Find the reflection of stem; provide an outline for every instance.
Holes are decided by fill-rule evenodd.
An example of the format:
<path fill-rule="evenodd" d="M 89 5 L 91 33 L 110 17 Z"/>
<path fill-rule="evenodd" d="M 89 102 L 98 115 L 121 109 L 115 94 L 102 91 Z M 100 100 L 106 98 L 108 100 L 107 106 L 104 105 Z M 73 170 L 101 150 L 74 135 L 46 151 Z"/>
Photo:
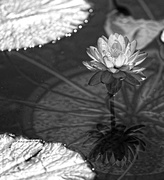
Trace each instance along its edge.
<path fill-rule="evenodd" d="M 41 64 L 42 63 L 37 62 L 34 60 L 24 55 L 17 52 L 11 52 L 11 54 L 16 55 L 21 58 L 34 65 L 45 71 L 54 76 L 58 78 L 68 84 L 84 94 L 90 97 L 99 99 L 102 103 L 102 98 L 98 97 L 100 96 L 95 96 L 94 94 L 87 90 L 81 87 L 68 79 L 54 70 L 53 68 L 53 70 L 46 66 Z"/>
<path fill-rule="evenodd" d="M 115 116 L 114 103 L 114 95 L 109 93 L 110 92 L 107 93 L 106 102 L 107 108 L 109 109 L 112 115 L 111 118 L 111 127 L 114 127 L 116 123 L 115 120 Z M 110 105 L 109 103 L 110 100 Z"/>
<path fill-rule="evenodd" d="M 136 153 L 134 157 L 133 161 L 123 173 L 117 180 L 121 180 L 123 178 L 133 165 L 136 160 L 139 150 L 139 146 L 137 146 Z"/>

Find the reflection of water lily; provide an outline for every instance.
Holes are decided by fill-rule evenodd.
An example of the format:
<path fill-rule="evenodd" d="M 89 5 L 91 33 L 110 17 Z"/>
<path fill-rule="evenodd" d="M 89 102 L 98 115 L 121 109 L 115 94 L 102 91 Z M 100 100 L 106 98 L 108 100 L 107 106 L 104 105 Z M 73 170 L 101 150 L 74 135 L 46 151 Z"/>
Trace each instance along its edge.
<path fill-rule="evenodd" d="M 139 85 L 141 80 L 144 80 L 145 78 L 144 74 L 141 72 L 145 69 L 137 66 L 144 61 L 147 55 L 145 52 L 141 53 L 140 51 L 136 51 L 136 48 L 137 44 L 135 40 L 131 42 L 129 42 L 128 38 L 123 36 L 116 33 L 109 36 L 109 39 L 103 36 L 98 39 L 98 44 L 97 48 L 91 46 L 91 47 L 87 49 L 87 53 L 93 60 L 89 62 L 83 62 L 83 63 L 89 70 L 94 71 L 98 71 L 97 73 L 93 75 L 89 83 L 91 85 L 95 85 L 100 83 L 109 84 L 115 80 L 116 81 L 115 79 L 120 80 L 124 80 L 129 83 L 133 85 Z"/>
<path fill-rule="evenodd" d="M 127 162 L 132 162 L 137 152 L 137 149 L 143 151 L 145 151 L 145 146 L 146 146 L 145 142 L 141 139 L 143 133 L 141 129 L 146 126 L 142 125 L 136 125 L 126 129 L 126 126 L 122 124 L 117 124 L 115 127 L 111 128 L 109 126 L 101 124 L 97 124 L 97 129 L 95 130 L 91 130 L 87 133 L 89 134 L 89 139 L 85 142 L 84 143 L 88 142 L 90 139 L 93 143 L 93 148 L 89 154 L 89 159 L 95 161 L 99 159 L 105 164 L 111 164 L 111 165 L 115 164 L 119 166 L 124 166 Z"/>

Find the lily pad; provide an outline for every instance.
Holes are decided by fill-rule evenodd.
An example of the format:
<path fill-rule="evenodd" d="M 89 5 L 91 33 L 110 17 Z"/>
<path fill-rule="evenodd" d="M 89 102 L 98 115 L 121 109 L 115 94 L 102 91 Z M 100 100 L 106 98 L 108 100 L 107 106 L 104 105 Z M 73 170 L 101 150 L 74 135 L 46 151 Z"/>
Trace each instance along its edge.
<path fill-rule="evenodd" d="M 89 14 L 88 10 L 91 8 L 91 4 L 83 0 L 76 1 L 72 0 L 67 1 L 63 0 L 56 1 L 54 0 L 47 0 L 49 1 L 42 0 L 38 1 L 34 0 L 27 0 L 29 1 L 23 0 L 19 1 L 11 0 L 1 0 L 0 7 L 1 11 L 0 22 L 0 38 L 1 36 L 0 50 L 8 50 L 25 48 L 30 47 L 30 48 L 36 46 L 46 44 L 52 41 L 55 42 L 61 38 L 65 36 L 71 36 L 73 30 L 77 29 L 79 25 L 83 24 L 86 19 L 88 18 Z"/>
<path fill-rule="evenodd" d="M 1 158 L 0 165 L 1 169 L 0 170 L 0 179 L 3 180 L 9 179 L 16 180 L 24 179 L 37 180 L 46 180 L 51 179 L 62 180 L 66 179 L 73 180 L 85 180 L 83 179 L 92 180 L 95 175 L 89 167 L 85 160 L 81 156 L 79 153 L 73 151 L 68 149 L 60 143 L 52 143 L 44 142 L 38 139 L 27 139 L 23 137 L 15 137 L 14 135 L 2 134 L 0 137 L 0 160 Z"/>

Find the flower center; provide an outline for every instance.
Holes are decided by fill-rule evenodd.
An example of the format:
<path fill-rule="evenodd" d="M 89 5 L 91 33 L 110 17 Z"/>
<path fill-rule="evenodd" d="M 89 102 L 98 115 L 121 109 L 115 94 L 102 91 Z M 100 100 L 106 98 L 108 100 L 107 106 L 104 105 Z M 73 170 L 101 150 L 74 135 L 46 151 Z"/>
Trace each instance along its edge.
<path fill-rule="evenodd" d="M 120 54 L 122 52 L 122 48 L 119 42 L 115 42 L 112 46 L 111 49 L 111 53 L 113 57 L 117 58 Z"/>

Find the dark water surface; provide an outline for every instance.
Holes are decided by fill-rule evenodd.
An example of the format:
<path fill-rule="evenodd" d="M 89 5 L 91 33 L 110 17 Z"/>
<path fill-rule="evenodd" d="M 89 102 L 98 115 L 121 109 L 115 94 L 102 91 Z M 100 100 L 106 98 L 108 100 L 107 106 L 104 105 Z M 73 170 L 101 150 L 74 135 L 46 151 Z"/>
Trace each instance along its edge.
<path fill-rule="evenodd" d="M 96 45 L 97 39 L 102 35 L 106 35 L 104 28 L 104 23 L 106 19 L 106 15 L 111 9 L 110 3 L 105 0 L 98 1 L 93 0 L 94 6 L 94 13 L 90 16 L 89 21 L 84 27 L 70 37 L 64 38 L 54 44 L 50 43 L 45 45 L 41 48 L 35 47 L 34 49 L 20 50 L 19 53 L 24 55 L 49 67 L 53 68 L 55 72 L 59 72 L 70 80 L 75 84 L 82 87 L 80 91 L 58 78 L 30 63 L 26 61 L 19 56 L 9 55 L 11 53 L 0 52 L 0 132 L 3 133 L 7 132 L 25 136 L 31 138 L 41 138 L 48 141 L 61 142 L 68 144 L 76 139 L 86 131 L 94 127 L 98 123 L 108 123 L 108 119 L 105 114 L 105 112 L 98 115 L 96 110 L 104 109 L 106 105 L 102 102 L 105 97 L 106 93 L 105 87 L 101 85 L 90 87 L 87 84 L 91 74 L 82 64 L 83 60 L 90 60 L 86 53 L 86 48 L 92 45 Z M 151 65 L 148 66 L 145 72 L 148 78 L 144 81 L 140 87 L 136 88 L 129 85 L 124 85 L 122 90 L 115 97 L 118 107 L 123 106 L 123 110 L 118 108 L 116 111 L 120 118 L 118 121 L 125 124 L 129 127 L 136 124 L 146 124 L 145 134 L 147 141 L 147 151 L 141 154 L 140 159 L 133 167 L 130 172 L 130 179 L 164 179 L 164 160 L 163 156 L 164 138 L 164 72 L 164 61 L 157 56 L 159 49 L 158 43 L 155 40 L 147 46 L 143 51 L 150 52 L 158 52 L 150 54 L 146 61 L 151 61 Z M 137 19 L 139 18 L 150 19 L 138 1 L 123 0 L 117 3 L 128 9 L 132 16 Z M 161 6 L 162 0 L 152 1 L 145 0 L 157 21 L 164 18 L 163 8 Z M 98 94 L 100 98 L 96 101 L 92 94 Z M 87 148 L 78 146 L 78 148 L 85 152 Z M 110 171 L 113 174 L 119 174 L 116 169 Z M 85 110 L 90 108 L 91 111 L 87 114 Z M 109 178 L 104 175 L 101 179 Z M 164 55 L 164 47 L 162 52 Z"/>

